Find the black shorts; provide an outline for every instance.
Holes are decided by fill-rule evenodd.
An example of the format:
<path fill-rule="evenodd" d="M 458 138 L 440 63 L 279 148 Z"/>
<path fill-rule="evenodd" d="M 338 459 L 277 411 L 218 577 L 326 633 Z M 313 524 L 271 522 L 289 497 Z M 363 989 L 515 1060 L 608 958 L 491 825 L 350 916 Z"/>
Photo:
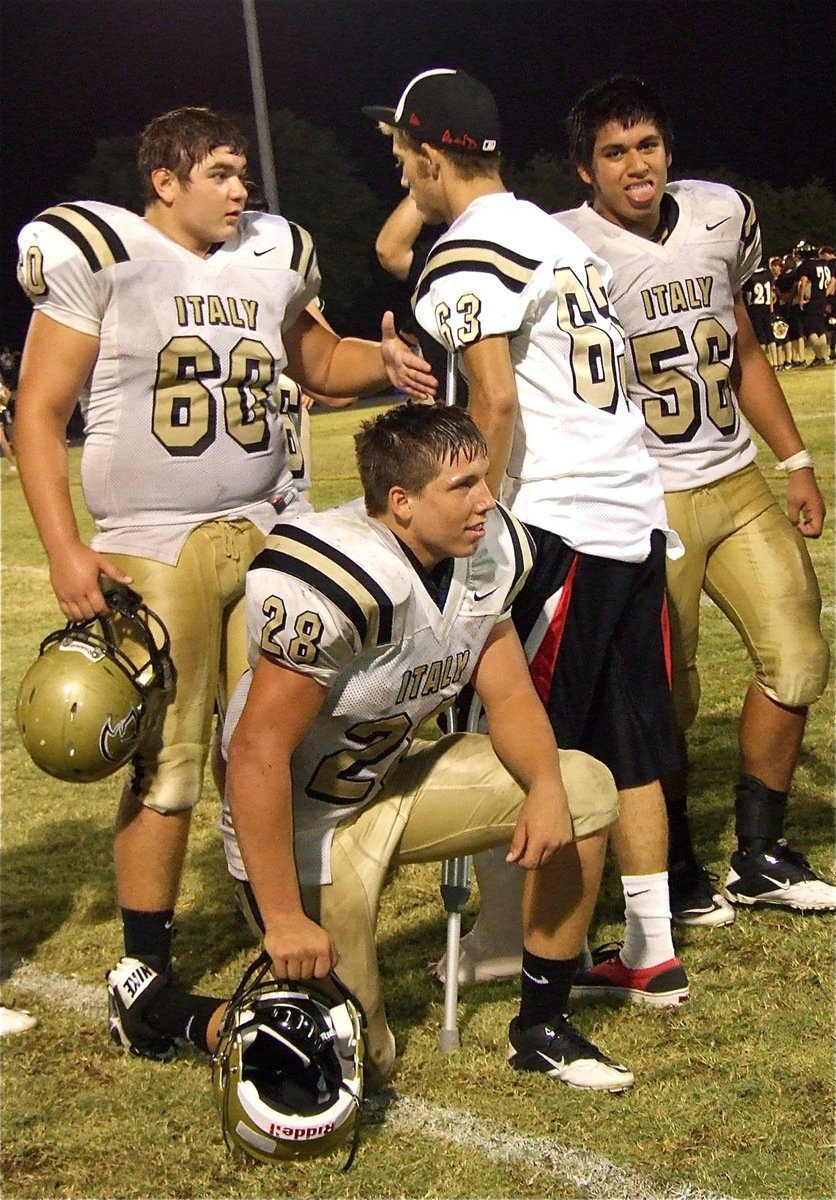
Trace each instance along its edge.
<path fill-rule="evenodd" d="M 816 335 L 823 335 L 826 331 L 825 305 L 823 301 L 809 301 L 801 311 L 802 326 L 805 338 Z"/>
<path fill-rule="evenodd" d="M 618 789 L 642 786 L 683 767 L 670 689 L 670 660 L 665 587 L 665 536 L 660 530 L 653 531 L 651 551 L 644 563 L 625 563 L 573 551 L 558 535 L 529 526 L 537 548 L 536 564 L 511 612 L 526 653 L 535 686 L 547 710 L 560 747 L 583 750 L 600 760 L 612 771 Z"/>
<path fill-rule="evenodd" d="M 797 305 L 789 305 L 786 310 L 786 314 L 785 318 L 789 326 L 788 339 L 794 341 L 805 337 L 801 311 Z"/>
<path fill-rule="evenodd" d="M 771 343 L 775 340 L 772 330 L 772 314 L 767 306 L 760 305 L 752 307 L 748 310 L 750 318 L 758 343 L 763 346 Z"/>

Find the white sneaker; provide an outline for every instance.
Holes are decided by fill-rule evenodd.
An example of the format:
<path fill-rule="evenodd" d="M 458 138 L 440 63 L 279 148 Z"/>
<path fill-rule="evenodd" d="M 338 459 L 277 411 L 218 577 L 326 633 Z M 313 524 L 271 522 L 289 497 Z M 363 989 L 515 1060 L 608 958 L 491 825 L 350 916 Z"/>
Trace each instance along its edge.
<path fill-rule="evenodd" d="M 25 1032 L 37 1025 L 37 1018 L 25 1010 L 9 1008 L 0 1004 L 0 1036 L 7 1036 Z"/>
<path fill-rule="evenodd" d="M 571 1024 L 567 1015 L 556 1017 L 552 1024 L 541 1024 L 521 1032 L 516 1017 L 510 1022 L 508 1060 L 514 1069 L 543 1073 L 574 1088 L 613 1092 L 624 1092 L 634 1084 L 634 1076 L 629 1069 L 613 1060 L 587 1039 Z"/>
<path fill-rule="evenodd" d="M 800 852 L 790 849 L 785 840 L 781 839 L 768 851 L 755 854 L 736 852 L 732 855 L 730 870 L 724 886 L 725 896 L 735 904 L 752 905 L 762 904 L 804 911 L 836 911 L 836 888 L 818 876 Z"/>
<path fill-rule="evenodd" d="M 458 978 L 460 988 L 513 978 L 520 975 L 522 966 L 522 935 L 508 935 L 504 945 L 490 945 L 487 937 L 480 935 L 478 925 L 460 941 Z M 439 961 L 428 965 L 427 972 L 430 977 L 443 984 L 446 980 L 447 960 L 446 952 Z"/>
<path fill-rule="evenodd" d="M 669 867 L 669 889 L 671 913 L 674 924 L 686 926 L 719 927 L 733 923 L 735 919 L 734 908 L 713 886 L 711 877 L 706 869 L 698 864 L 685 861 Z"/>

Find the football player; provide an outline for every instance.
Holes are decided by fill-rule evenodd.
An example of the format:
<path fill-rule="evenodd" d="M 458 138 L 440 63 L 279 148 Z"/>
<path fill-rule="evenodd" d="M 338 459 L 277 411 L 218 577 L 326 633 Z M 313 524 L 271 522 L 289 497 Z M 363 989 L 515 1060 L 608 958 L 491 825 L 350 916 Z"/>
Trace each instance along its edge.
<path fill-rule="evenodd" d="M 339 338 L 306 312 L 321 282 L 314 247 L 308 232 L 280 216 L 247 212 L 246 147 L 236 126 L 206 109 L 181 108 L 154 119 L 141 135 L 138 161 L 146 206 L 143 216 L 94 201 L 59 204 L 39 214 L 20 234 L 19 279 L 34 306 L 21 367 L 16 430 L 21 478 L 47 556 L 53 588 L 64 615 L 76 621 L 107 611 L 100 577 L 132 584 L 169 628 L 178 683 L 158 736 L 147 741 L 119 801 L 114 860 L 127 952 L 165 972 L 169 964 L 172 919 L 193 807 L 199 796 L 217 692 L 220 705 L 246 666 L 242 600 L 245 570 L 279 515 L 302 507 L 287 458 L 279 375 L 285 367 L 303 388 L 331 397 L 373 393 L 391 383 L 418 397 L 433 395 L 435 383 L 425 363 L 395 336 L 392 314 L 385 314 L 381 343 Z M 71 502 L 65 430 L 77 400 L 85 418 L 82 489 L 97 530 L 89 546 L 81 540 Z"/>
<path fill-rule="evenodd" d="M 750 318 L 755 335 L 773 369 L 777 368 L 778 363 L 774 335 L 772 328 L 773 297 L 772 275 L 768 267 L 761 265 L 750 276 L 742 292 L 743 300 Z"/>
<path fill-rule="evenodd" d="M 752 200 L 726 185 L 697 181 L 668 182 L 672 140 L 668 116 L 656 92 L 638 79 L 618 76 L 588 91 L 573 107 L 568 122 L 571 159 L 592 191 L 592 202 L 556 216 L 612 267 L 611 296 L 628 339 L 627 369 L 630 396 L 645 418 L 647 443 L 662 472 L 669 521 L 686 546 L 685 557 L 668 564 L 667 585 L 672 628 L 673 686 L 680 730 L 688 730 L 699 707 L 699 682 L 696 660 L 702 589 L 720 608 L 742 636 L 756 671 L 746 693 L 739 724 L 740 775 L 735 787 L 736 847 L 721 897 L 696 858 L 687 826 L 685 776 L 665 781 L 671 834 L 670 875 L 673 918 L 690 925 L 717 925 L 734 918 L 727 904 L 766 904 L 806 911 L 836 908 L 836 888 L 820 879 L 798 851 L 789 848 L 783 836 L 788 792 L 803 736 L 808 706 L 822 694 L 828 676 L 828 648 L 819 628 L 821 597 L 804 539 L 819 537 L 826 512 L 813 467 L 776 378 L 760 351 L 740 293 L 762 255 L 760 233 Z M 757 467 L 749 423 L 763 438 L 787 476 L 787 518 Z"/>
<path fill-rule="evenodd" d="M 772 288 L 772 331 L 775 342 L 777 371 L 792 369 L 792 354 L 787 317 L 787 304 L 784 294 L 777 285 L 784 269 L 782 256 L 772 256 L 768 262 Z"/>
<path fill-rule="evenodd" d="M 806 343 L 812 348 L 814 356 L 809 366 L 818 367 L 826 365 L 828 346 L 825 305 L 829 287 L 833 274 L 829 260 L 807 243 L 800 246 L 801 262 L 798 270 L 799 304 Z"/>
<path fill-rule="evenodd" d="M 607 267 L 539 208 L 506 192 L 500 173 L 500 123 L 493 96 L 484 85 L 460 71 L 436 70 L 421 74 L 407 86 L 396 108 L 363 109 L 390 133 L 403 182 L 425 220 L 449 225 L 430 252 L 413 300 L 419 323 L 460 359 L 470 388 L 469 410 L 489 443 L 490 489 L 526 524 L 538 548 L 538 566 L 514 604 L 514 616 L 540 697 L 546 707 L 560 745 L 593 753 L 611 769 L 619 790 L 620 814 L 612 834 L 625 894 L 626 931 L 623 955 L 585 987 L 603 986 L 608 994 L 654 1004 L 676 1004 L 688 997 L 688 980 L 672 945 L 668 900 L 666 818 L 659 778 L 680 763 L 665 662 L 664 571 L 666 548 L 680 554 L 678 538 L 668 533 L 658 469 L 644 446 L 641 414 L 628 402 L 622 383 L 623 338 L 606 294 Z M 484 915 L 503 908 L 487 898 L 502 887 L 499 870 L 484 860 L 476 864 Z M 503 974 L 514 958 L 496 938 L 490 955 L 503 963 L 482 963 L 473 975 Z M 484 951 L 479 921 L 464 949 L 471 957 Z M 523 973 L 532 971 L 523 954 Z"/>
<path fill-rule="evenodd" d="M 782 269 L 774 283 L 777 298 L 783 306 L 785 318 L 788 326 L 787 341 L 789 356 L 788 360 L 790 369 L 805 368 L 805 340 L 800 299 L 799 276 L 798 271 L 801 261 L 795 253 L 785 255 L 782 264 Z"/>
<path fill-rule="evenodd" d="M 229 770 L 223 828 L 229 863 L 279 979 L 322 979 L 334 968 L 363 1004 L 367 1019 L 365 1060 L 372 1085 L 386 1081 L 396 1050 L 384 1010 L 374 940 L 379 898 L 387 870 L 395 863 L 437 861 L 499 844 L 524 881 L 521 925 L 527 955 L 519 1015 L 511 1022 L 509 1060 L 516 1069 L 542 1072 L 576 1087 L 619 1092 L 633 1084 L 632 1074 L 596 1048 L 568 1022 L 568 998 L 598 887 L 617 796 L 611 775 L 601 763 L 580 752 L 558 752 L 551 726 L 534 690 L 509 611 L 532 566 L 532 546 L 524 527 L 491 499 L 485 441 L 463 409 L 405 404 L 364 425 L 355 439 L 366 510 L 357 502 L 277 526 L 249 570 L 246 587 L 250 666 L 231 700 L 225 730 Z M 183 1034 L 190 1015 L 199 1015 L 199 1042 L 213 1050 L 219 1009 L 201 999 L 191 1011 L 175 988 L 150 1003 L 136 1002 L 136 961 L 125 958 L 109 977 L 123 1043 L 137 1046 L 154 1033 Z M 432 742 L 415 737 L 420 726 L 450 705 L 469 681 L 484 704 L 490 734 L 454 734 Z"/>

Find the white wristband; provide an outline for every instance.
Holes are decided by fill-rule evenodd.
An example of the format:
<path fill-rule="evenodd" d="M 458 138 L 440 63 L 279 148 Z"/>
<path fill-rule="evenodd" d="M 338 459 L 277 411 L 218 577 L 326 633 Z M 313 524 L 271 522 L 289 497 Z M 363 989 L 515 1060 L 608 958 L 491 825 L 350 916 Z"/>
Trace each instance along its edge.
<path fill-rule="evenodd" d="M 812 469 L 814 465 L 812 457 L 807 449 L 803 449 L 782 462 L 777 462 L 775 468 L 778 473 L 790 473 L 796 470 L 808 468 Z"/>

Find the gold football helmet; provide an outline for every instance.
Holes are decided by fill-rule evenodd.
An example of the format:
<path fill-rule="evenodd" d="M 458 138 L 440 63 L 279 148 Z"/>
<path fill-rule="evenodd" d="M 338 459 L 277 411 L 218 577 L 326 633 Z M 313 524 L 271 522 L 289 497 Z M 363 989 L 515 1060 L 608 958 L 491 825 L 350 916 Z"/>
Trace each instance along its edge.
<path fill-rule="evenodd" d="M 52 776 L 68 782 L 93 782 L 113 774 L 131 758 L 155 721 L 174 679 L 168 632 L 159 617 L 144 605 L 137 592 L 119 585 L 106 593 L 111 615 L 68 625 L 48 635 L 42 642 L 38 656 L 21 683 L 17 699 L 16 722 L 25 747 L 37 766 Z"/>
<path fill-rule="evenodd" d="M 263 1162 L 309 1158 L 331 1151 L 352 1137 L 345 1170 L 353 1160 L 359 1131 L 358 1114 L 363 1095 L 363 1026 L 366 1022 L 360 1003 L 333 973 L 323 980 L 277 982 L 270 974 L 270 958 L 263 952 L 245 973 L 228 1006 L 220 1032 L 220 1045 L 213 1059 L 212 1085 L 226 1143 Z"/>

